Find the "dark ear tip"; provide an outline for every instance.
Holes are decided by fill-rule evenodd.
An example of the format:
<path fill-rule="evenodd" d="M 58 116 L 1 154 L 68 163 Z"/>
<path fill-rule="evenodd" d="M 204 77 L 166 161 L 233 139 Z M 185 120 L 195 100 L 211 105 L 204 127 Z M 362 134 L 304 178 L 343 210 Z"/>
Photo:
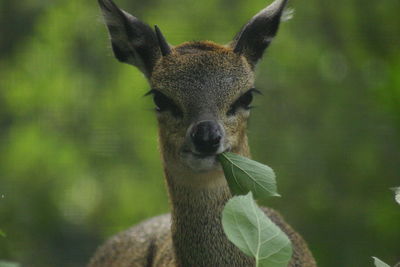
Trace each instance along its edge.
<path fill-rule="evenodd" d="M 281 5 L 281 12 L 283 12 L 283 11 L 287 5 L 289 1 L 290 0 L 283 0 L 282 4 Z"/>
<path fill-rule="evenodd" d="M 111 0 L 98 0 L 98 5 L 99 3 L 100 7 L 108 11 L 109 12 L 111 12 L 113 8 L 117 8 L 116 4 Z"/>
<path fill-rule="evenodd" d="M 105 7 L 105 5 L 103 1 L 104 0 L 97 0 L 98 3 L 100 7 Z"/>
<path fill-rule="evenodd" d="M 269 5 L 254 16 L 242 29 L 235 38 L 233 43 L 233 52 L 244 55 L 254 66 L 262 56 L 264 51 L 269 45 L 272 40 L 275 36 L 278 30 L 282 15 L 289 0 L 275 0 Z"/>
<path fill-rule="evenodd" d="M 159 27 L 157 27 L 159 26 L 155 24 L 154 27 L 157 38 L 160 40 L 163 36 Z"/>
<path fill-rule="evenodd" d="M 100 6 L 102 7 L 106 7 L 106 4 L 104 0 L 99 0 L 97 1 Z"/>
<path fill-rule="evenodd" d="M 166 40 L 161 31 L 157 25 L 154 25 L 156 35 L 160 48 L 162 55 L 165 56 L 171 54 L 171 49 L 168 44 Z"/>

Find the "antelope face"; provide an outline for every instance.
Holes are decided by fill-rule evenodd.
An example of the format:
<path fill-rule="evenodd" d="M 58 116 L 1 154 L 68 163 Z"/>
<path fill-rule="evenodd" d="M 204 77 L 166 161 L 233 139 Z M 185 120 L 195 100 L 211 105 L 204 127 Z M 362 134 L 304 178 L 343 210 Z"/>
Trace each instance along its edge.
<path fill-rule="evenodd" d="M 254 79 L 252 69 L 244 57 L 236 54 L 230 49 L 207 42 L 189 43 L 176 47 L 171 55 L 164 57 L 156 66 L 151 78 L 152 94 L 158 117 L 161 148 L 165 159 L 168 163 L 197 172 L 203 172 L 212 170 L 219 167 L 216 158 L 217 154 L 227 151 L 232 151 L 243 154 L 248 154 L 243 149 L 247 144 L 245 131 L 254 91 L 253 86 Z"/>
<path fill-rule="evenodd" d="M 186 169 L 197 172 L 206 172 L 219 168 L 215 156 L 227 150 L 246 155 L 248 155 L 245 129 L 254 90 L 254 82 L 253 71 L 257 63 L 277 32 L 283 10 L 288 0 L 277 0 L 254 16 L 241 30 L 230 44 L 226 47 L 207 42 L 199 42 L 185 43 L 174 48 L 169 45 L 157 27 L 153 30 L 147 25 L 128 13 L 120 9 L 110 0 L 98 0 L 110 35 L 114 55 L 119 61 L 136 66 L 148 79 L 152 88 L 150 92 L 153 96 L 158 116 L 160 139 L 164 160 L 168 168 Z"/>

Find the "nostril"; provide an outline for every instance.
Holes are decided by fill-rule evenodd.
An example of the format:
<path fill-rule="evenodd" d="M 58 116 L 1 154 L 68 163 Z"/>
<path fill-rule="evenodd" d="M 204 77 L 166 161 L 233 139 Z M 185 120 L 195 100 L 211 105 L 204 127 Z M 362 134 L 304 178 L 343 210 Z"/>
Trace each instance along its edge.
<path fill-rule="evenodd" d="M 215 145 L 218 144 L 218 146 L 221 139 L 221 135 L 217 134 L 219 135 L 215 135 L 211 140 L 210 138 L 210 143 Z"/>
<path fill-rule="evenodd" d="M 215 153 L 218 149 L 220 145 L 222 137 L 222 132 L 220 127 L 218 123 L 214 121 L 202 121 L 194 126 L 190 135 L 192 140 L 192 142 L 195 148 L 196 152 L 200 153 L 209 154 Z"/>

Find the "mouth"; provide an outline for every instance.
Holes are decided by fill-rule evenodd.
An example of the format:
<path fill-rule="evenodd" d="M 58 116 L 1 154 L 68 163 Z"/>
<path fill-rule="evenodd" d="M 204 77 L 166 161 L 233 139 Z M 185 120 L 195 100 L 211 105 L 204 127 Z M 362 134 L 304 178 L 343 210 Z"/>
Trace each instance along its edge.
<path fill-rule="evenodd" d="M 195 152 L 191 150 L 183 150 L 182 153 L 184 155 L 191 155 L 199 159 L 204 159 L 208 158 L 215 157 L 220 154 L 227 152 L 228 152 L 232 149 L 229 147 L 220 152 L 212 153 L 201 153 Z"/>
<path fill-rule="evenodd" d="M 184 153 L 188 153 L 192 154 L 195 158 L 201 159 L 205 159 L 213 157 L 215 157 L 219 154 L 201 154 L 190 151 L 184 151 Z"/>
<path fill-rule="evenodd" d="M 222 153 L 231 150 L 229 149 L 225 149 L 225 150 L 219 153 L 203 154 L 197 153 L 190 150 L 183 150 L 181 154 L 181 157 L 183 161 L 189 168 L 196 172 L 204 172 L 214 170 L 221 168 L 221 167 L 217 159 L 217 156 Z"/>

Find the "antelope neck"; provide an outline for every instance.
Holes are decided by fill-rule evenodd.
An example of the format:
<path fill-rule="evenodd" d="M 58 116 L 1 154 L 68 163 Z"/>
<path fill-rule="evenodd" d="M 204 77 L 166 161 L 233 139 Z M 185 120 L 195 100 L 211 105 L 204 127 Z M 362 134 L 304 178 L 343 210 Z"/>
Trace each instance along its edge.
<path fill-rule="evenodd" d="M 201 187 L 189 186 L 176 183 L 177 179 L 189 179 L 192 177 L 173 177 L 167 174 L 167 180 L 172 207 L 172 224 L 171 229 L 174 248 L 178 267 L 189 266 L 247 266 L 249 259 L 241 253 L 238 250 L 226 237 L 223 231 L 221 221 L 221 214 L 224 206 L 231 196 L 230 192 L 221 170 L 218 177 L 213 178 L 224 181 L 205 187 Z"/>

